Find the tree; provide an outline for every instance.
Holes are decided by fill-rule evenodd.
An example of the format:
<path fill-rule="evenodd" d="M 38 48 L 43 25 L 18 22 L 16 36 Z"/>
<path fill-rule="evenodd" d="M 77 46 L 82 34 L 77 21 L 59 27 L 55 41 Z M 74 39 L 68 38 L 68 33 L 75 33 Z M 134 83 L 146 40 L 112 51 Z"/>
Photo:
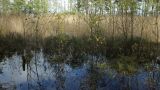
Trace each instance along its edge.
<path fill-rule="evenodd" d="M 26 5 L 25 0 L 14 0 L 13 6 L 14 10 L 14 12 L 19 14 L 23 11 L 25 10 Z"/>
<path fill-rule="evenodd" d="M 81 0 L 77 0 L 77 11 L 80 12 L 80 8 L 82 7 L 81 4 Z"/>
<path fill-rule="evenodd" d="M 34 13 L 41 13 L 48 12 L 48 0 L 34 0 L 33 2 L 32 0 L 33 6 L 33 8 L 32 6 Z"/>
<path fill-rule="evenodd" d="M 10 0 L 2 0 L 0 1 L 2 5 L 1 4 L 2 8 L 2 13 L 8 13 L 10 9 Z"/>

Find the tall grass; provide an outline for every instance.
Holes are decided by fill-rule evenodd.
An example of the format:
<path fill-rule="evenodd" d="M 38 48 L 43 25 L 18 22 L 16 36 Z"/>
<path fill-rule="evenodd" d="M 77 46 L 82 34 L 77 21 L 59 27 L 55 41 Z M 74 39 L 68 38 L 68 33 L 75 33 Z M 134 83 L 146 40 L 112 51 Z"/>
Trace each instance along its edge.
<path fill-rule="evenodd" d="M 51 15 L 39 16 L 39 21 L 38 23 L 37 20 L 38 18 L 30 15 L 28 16 L 15 16 L 12 15 L 8 16 L 1 16 L 0 19 L 1 23 L 0 24 L 2 26 L 1 29 L 1 33 L 5 34 L 11 32 L 16 32 L 21 34 L 24 33 L 24 29 L 25 29 L 25 33 L 32 36 L 33 32 L 35 32 L 35 28 L 38 28 L 39 32 L 43 33 L 43 37 L 47 37 L 52 35 L 55 36 L 57 32 L 63 32 L 65 33 L 73 36 L 76 35 L 80 36 L 85 34 L 85 35 L 89 34 L 90 30 L 93 29 L 97 28 L 102 30 L 108 37 L 114 36 L 112 30 L 114 30 L 115 37 L 118 36 L 125 35 L 123 36 L 127 37 L 125 33 L 126 33 L 129 35 L 131 35 L 132 30 L 130 29 L 134 29 L 136 31 L 133 31 L 133 36 L 137 37 L 141 37 L 141 35 L 143 30 L 143 38 L 149 38 L 153 41 L 155 41 L 157 37 L 156 36 L 159 35 L 156 31 L 158 30 L 154 30 L 158 28 L 156 27 L 159 26 L 159 17 L 156 18 L 151 16 L 134 16 L 134 20 L 131 20 L 129 16 L 125 17 L 125 19 L 124 19 L 120 16 L 114 16 L 114 20 L 110 20 L 111 16 L 89 16 L 89 18 L 84 17 L 86 16 L 80 15 L 82 16 L 74 15 L 62 15 L 64 16 L 58 15 Z M 157 22 L 155 26 L 155 21 Z M 134 22 L 132 27 L 132 22 Z"/>
<path fill-rule="evenodd" d="M 159 33 L 160 35 L 159 28 L 159 15 L 158 10 L 159 2 L 153 2 L 154 10 L 153 14 L 151 16 L 148 7 L 149 9 L 150 2 L 145 2 L 141 9 L 142 10 L 142 14 L 138 16 L 137 14 L 138 4 L 133 0 L 127 1 L 129 0 L 123 0 L 113 3 L 112 0 L 99 0 L 93 1 L 88 0 L 82 1 L 77 2 L 78 8 L 77 6 L 77 11 L 68 13 L 48 13 L 34 12 L 30 14 L 20 12 L 17 14 L 8 13 L 0 15 L 0 39 L 2 43 L 1 46 L 6 46 L 19 49 L 18 48 L 20 44 L 22 49 L 42 48 L 46 51 L 53 52 L 59 55 L 69 56 L 69 54 L 73 54 L 72 58 L 77 58 L 84 55 L 88 54 L 97 55 L 103 55 L 109 57 L 117 57 L 120 55 L 126 55 L 124 56 L 134 55 L 138 58 L 144 57 L 147 58 L 151 58 L 159 55 L 159 44 L 160 40 Z M 118 9 L 118 11 L 115 10 Z"/>
<path fill-rule="evenodd" d="M 131 55 L 132 53 L 136 53 L 138 57 L 150 55 L 150 53 L 155 53 L 155 50 L 158 49 L 159 38 L 159 34 L 158 30 L 159 20 L 158 15 L 156 18 L 151 16 L 134 16 L 134 18 L 127 15 L 125 16 L 108 16 L 92 14 L 87 15 L 79 14 L 46 14 L 44 15 L 39 15 L 35 16 L 29 15 L 23 15 L 19 16 L 15 15 L 1 16 L 0 18 L 1 24 L 0 22 L 1 28 L 1 42 L 3 41 L 2 45 L 8 44 L 9 45 L 11 44 L 16 45 L 21 43 L 19 39 L 23 42 L 21 47 L 25 48 L 23 45 L 30 46 L 33 48 L 48 48 L 48 50 L 55 51 L 54 48 L 60 49 L 59 53 L 62 52 L 66 52 L 70 51 L 66 48 L 74 48 L 75 51 L 81 51 L 77 55 L 81 53 L 101 54 L 112 57 L 118 56 L 118 54 Z M 147 53 L 147 55 L 142 55 L 142 51 L 143 52 Z M 155 44 L 157 48 L 153 48 Z M 10 43 L 6 41 L 13 41 Z M 154 24 L 156 20 L 156 25 Z"/>

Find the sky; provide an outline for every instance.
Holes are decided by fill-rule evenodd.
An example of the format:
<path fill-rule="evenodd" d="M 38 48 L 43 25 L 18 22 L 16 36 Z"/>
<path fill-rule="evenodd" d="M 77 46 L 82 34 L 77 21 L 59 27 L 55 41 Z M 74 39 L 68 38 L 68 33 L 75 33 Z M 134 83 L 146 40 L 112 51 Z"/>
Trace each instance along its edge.
<path fill-rule="evenodd" d="M 69 1 L 67 0 L 49 0 L 49 11 L 54 12 L 54 11 L 59 12 L 68 11 L 69 9 Z"/>

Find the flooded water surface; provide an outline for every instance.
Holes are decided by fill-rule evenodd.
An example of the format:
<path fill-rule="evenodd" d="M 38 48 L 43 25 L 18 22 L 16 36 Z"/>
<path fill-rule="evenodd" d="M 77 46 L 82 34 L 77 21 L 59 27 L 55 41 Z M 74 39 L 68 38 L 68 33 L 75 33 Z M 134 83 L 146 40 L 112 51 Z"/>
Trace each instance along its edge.
<path fill-rule="evenodd" d="M 50 58 L 49 57 L 45 55 L 41 51 L 39 52 L 32 52 L 31 56 L 26 58 L 22 55 L 19 55 L 16 53 L 10 57 L 6 57 L 1 60 L 0 65 L 0 90 L 160 90 L 160 78 L 159 65 L 154 65 L 154 70 L 147 71 L 143 69 L 138 70 L 138 72 L 129 75 L 125 75 L 125 73 L 119 73 L 114 69 L 109 68 L 109 66 L 104 66 L 107 65 L 102 63 L 104 62 L 98 62 L 97 58 L 91 58 L 95 60 L 91 61 L 92 60 L 86 60 L 86 62 L 83 62 L 77 65 L 74 65 L 74 63 L 66 63 L 65 61 L 59 62 L 51 62 Z"/>

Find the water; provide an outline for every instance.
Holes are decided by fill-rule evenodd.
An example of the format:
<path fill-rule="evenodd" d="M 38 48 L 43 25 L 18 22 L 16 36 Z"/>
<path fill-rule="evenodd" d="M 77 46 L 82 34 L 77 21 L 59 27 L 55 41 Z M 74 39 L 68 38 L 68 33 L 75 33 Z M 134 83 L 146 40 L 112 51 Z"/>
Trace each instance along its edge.
<path fill-rule="evenodd" d="M 156 70 L 150 71 L 140 70 L 136 73 L 131 75 L 124 75 L 116 72 L 116 70 L 110 68 L 106 68 L 102 70 L 94 66 L 93 63 L 87 62 L 82 63 L 75 67 L 74 67 L 70 64 L 64 63 L 48 62 L 49 58 L 42 53 L 44 52 L 32 52 L 33 56 L 29 62 L 24 62 L 22 59 L 22 55 L 15 54 L 10 57 L 6 57 L 0 61 L 0 90 L 160 90 L 160 73 L 158 69 Z M 159 67 L 158 65 L 157 68 Z"/>

